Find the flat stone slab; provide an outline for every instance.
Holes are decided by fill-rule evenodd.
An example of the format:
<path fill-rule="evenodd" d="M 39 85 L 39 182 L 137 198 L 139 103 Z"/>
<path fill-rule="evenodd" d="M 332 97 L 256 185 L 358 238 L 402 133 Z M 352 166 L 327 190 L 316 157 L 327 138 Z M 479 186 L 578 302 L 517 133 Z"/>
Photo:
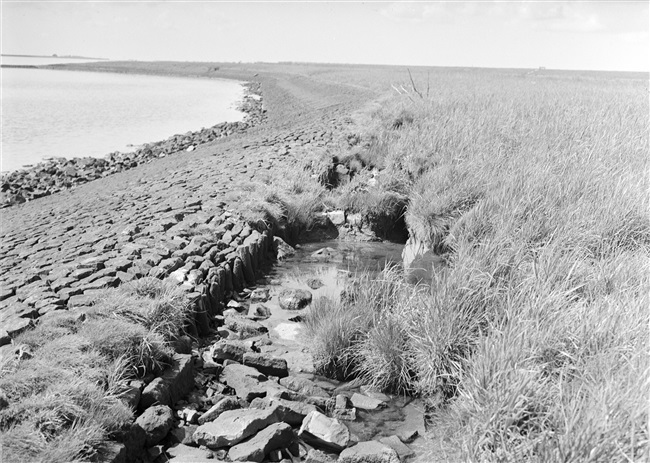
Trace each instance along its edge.
<path fill-rule="evenodd" d="M 306 442 L 317 447 L 324 447 L 336 451 L 340 451 L 346 448 L 350 442 L 350 433 L 346 425 L 338 420 L 327 416 L 317 411 L 312 411 L 306 416 L 298 433 L 299 437 L 303 438 Z"/>
<path fill-rule="evenodd" d="M 199 445 L 204 445 L 209 448 L 215 449 L 216 448 L 235 445 L 259 431 L 270 425 L 279 421 L 274 409 L 258 410 L 260 409 L 248 409 L 246 410 L 239 410 L 225 411 L 215 420 L 198 427 L 193 436 L 194 442 Z"/>
<path fill-rule="evenodd" d="M 313 411 L 319 411 L 316 406 L 311 404 L 274 397 L 268 398 L 256 398 L 251 403 L 251 408 L 258 408 L 263 409 L 274 408 L 280 421 L 296 426 L 301 425 L 307 415 Z"/>
<path fill-rule="evenodd" d="M 353 407 L 361 409 L 370 410 L 375 410 L 383 406 L 384 402 L 375 398 L 372 398 L 362 394 L 354 393 L 350 399 Z"/>
<path fill-rule="evenodd" d="M 248 366 L 236 364 L 228 364 L 223 370 L 220 376 L 220 381 L 235 389 L 237 396 L 249 402 L 258 397 L 265 397 L 267 393 L 266 385 L 262 383 L 267 382 L 267 377 L 254 368 Z"/>
<path fill-rule="evenodd" d="M 233 461 L 250 461 L 259 463 L 263 461 L 265 456 L 272 450 L 287 447 L 294 441 L 294 435 L 290 424 L 280 422 L 272 424 L 260 431 L 250 439 L 243 442 L 232 447 L 228 454 L 229 458 Z"/>
<path fill-rule="evenodd" d="M 169 448 L 166 452 L 170 457 L 169 462 L 178 463 L 213 463 L 219 460 L 215 460 L 211 453 L 203 449 L 201 449 L 182 444 L 177 445 Z"/>
<path fill-rule="evenodd" d="M 288 369 L 286 360 L 278 357 L 274 357 L 268 354 L 262 353 L 256 353 L 250 352 L 243 355 L 243 364 L 254 368 L 265 375 L 281 377 L 280 378 L 288 376 Z"/>
<path fill-rule="evenodd" d="M 329 398 L 329 394 L 323 389 L 316 385 L 314 382 L 302 377 L 294 376 L 290 376 L 280 379 L 279 383 L 283 386 L 291 390 L 306 396 L 316 396 Z"/>

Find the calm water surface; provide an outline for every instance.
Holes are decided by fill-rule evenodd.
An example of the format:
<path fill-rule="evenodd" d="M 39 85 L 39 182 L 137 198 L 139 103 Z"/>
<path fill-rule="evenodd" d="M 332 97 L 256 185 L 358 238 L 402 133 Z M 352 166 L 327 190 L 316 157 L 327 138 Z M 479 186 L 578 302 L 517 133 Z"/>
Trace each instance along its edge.
<path fill-rule="evenodd" d="M 165 139 L 175 134 L 198 130 L 225 121 L 239 121 L 245 116 L 234 108 L 244 95 L 241 83 L 227 80 L 178 78 L 104 73 L 32 69 L 2 68 L 2 112 L 1 171 L 19 170 L 23 165 L 34 164 L 45 158 L 63 156 L 68 158 L 86 156 L 100 157 L 114 151 L 134 151 L 132 146 Z"/>

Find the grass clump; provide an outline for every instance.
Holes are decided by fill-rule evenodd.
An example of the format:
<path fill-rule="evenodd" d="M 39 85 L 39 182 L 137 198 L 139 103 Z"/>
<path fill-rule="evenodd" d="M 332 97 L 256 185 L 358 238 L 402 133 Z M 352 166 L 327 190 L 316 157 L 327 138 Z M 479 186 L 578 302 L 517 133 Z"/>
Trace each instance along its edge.
<path fill-rule="evenodd" d="M 171 342 L 184 333 L 191 306 L 181 291 L 159 280 L 146 278 L 100 294 L 85 317 L 66 312 L 57 313 L 34 329 L 19 336 L 15 342 L 28 354 L 22 359 L 6 363 L 0 375 L 0 389 L 6 395 L 9 405 L 0 411 L 0 440 L 6 461 L 25 462 L 41 461 L 54 462 L 96 461 L 106 450 L 110 439 L 132 423 L 133 411 L 120 399 L 128 386 L 128 381 L 151 372 L 161 371 L 172 360 Z"/>

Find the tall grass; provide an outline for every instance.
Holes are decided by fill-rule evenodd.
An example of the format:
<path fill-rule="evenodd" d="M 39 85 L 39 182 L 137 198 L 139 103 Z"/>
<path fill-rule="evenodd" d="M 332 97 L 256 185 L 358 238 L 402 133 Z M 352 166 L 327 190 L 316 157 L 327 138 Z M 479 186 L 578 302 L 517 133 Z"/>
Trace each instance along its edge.
<path fill-rule="evenodd" d="M 95 461 L 100 458 L 108 440 L 131 423 L 134 413 L 121 399 L 131 379 L 160 370 L 171 361 L 173 353 L 170 343 L 183 334 L 190 312 L 189 302 L 179 289 L 159 280 L 146 278 L 100 294 L 85 318 L 71 313 L 63 312 L 18 337 L 16 343 L 32 354 L 28 358 L 7 363 L 0 374 L 0 388 L 7 396 L 9 405 L 0 411 L 0 439 L 4 460 L 15 462 L 68 462 Z"/>
<path fill-rule="evenodd" d="M 648 456 L 647 398 L 650 391 L 648 358 L 650 231 L 648 191 L 649 113 L 646 81 L 601 78 L 545 77 L 524 78 L 482 74 L 477 72 L 450 78 L 439 72 L 430 98 L 395 96 L 369 115 L 365 134 L 367 153 L 381 169 L 377 186 L 388 191 L 396 178 L 406 188 L 409 199 L 405 218 L 411 234 L 435 251 L 447 251 L 449 266 L 433 283 L 430 290 L 402 287 L 389 304 L 360 299 L 366 322 L 352 340 L 340 339 L 337 343 L 354 353 L 352 367 L 367 380 L 386 389 L 416 391 L 426 396 L 439 423 L 444 423 L 470 461 L 640 461 Z M 403 383 L 381 382 L 378 378 L 400 378 L 398 371 L 407 371 Z"/>

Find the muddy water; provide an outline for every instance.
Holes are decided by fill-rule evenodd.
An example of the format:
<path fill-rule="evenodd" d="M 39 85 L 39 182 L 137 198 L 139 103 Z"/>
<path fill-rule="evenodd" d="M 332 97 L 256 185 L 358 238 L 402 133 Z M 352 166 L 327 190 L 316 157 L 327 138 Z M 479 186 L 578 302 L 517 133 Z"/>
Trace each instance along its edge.
<path fill-rule="evenodd" d="M 316 375 L 313 371 L 313 363 L 309 350 L 309 341 L 303 333 L 303 325 L 298 321 L 305 311 L 287 311 L 280 309 L 277 295 L 283 289 L 305 289 L 312 293 L 314 300 L 322 296 L 338 298 L 349 280 L 362 271 L 378 273 L 388 264 L 401 266 L 403 245 L 394 243 L 353 243 L 333 241 L 304 244 L 298 248 L 295 256 L 275 265 L 266 279 L 267 285 L 271 287 L 273 296 L 265 305 L 271 310 L 272 316 L 263 322 L 269 329 L 273 344 L 262 349 L 286 359 L 292 372 L 301 374 L 315 381 L 322 387 L 331 392 L 340 387 L 348 397 L 355 392 L 360 392 L 358 387 L 347 387 L 336 381 Z M 423 402 L 408 397 L 392 396 L 386 407 L 373 411 L 357 410 L 356 421 L 344 421 L 351 432 L 361 441 L 371 440 L 398 434 L 407 430 L 418 430 L 420 435 L 424 435 Z M 412 461 L 419 461 L 418 456 L 426 446 L 425 439 L 419 438 L 409 446 L 417 453 Z M 316 288 L 316 280 L 321 286 Z"/>
<path fill-rule="evenodd" d="M 295 255 L 282 262 L 276 264 L 266 278 L 271 287 L 275 289 L 275 295 L 266 305 L 270 308 L 273 315 L 265 324 L 270 328 L 272 341 L 298 341 L 301 336 L 302 326 L 291 319 L 301 315 L 301 313 L 281 310 L 277 300 L 277 293 L 282 289 L 303 289 L 311 292 L 314 300 L 323 297 L 338 299 L 347 282 L 362 271 L 378 273 L 388 265 L 400 265 L 403 245 L 395 243 L 352 243 L 333 240 L 304 244 L 297 247 Z"/>

